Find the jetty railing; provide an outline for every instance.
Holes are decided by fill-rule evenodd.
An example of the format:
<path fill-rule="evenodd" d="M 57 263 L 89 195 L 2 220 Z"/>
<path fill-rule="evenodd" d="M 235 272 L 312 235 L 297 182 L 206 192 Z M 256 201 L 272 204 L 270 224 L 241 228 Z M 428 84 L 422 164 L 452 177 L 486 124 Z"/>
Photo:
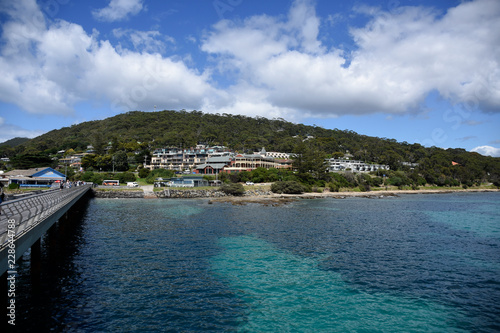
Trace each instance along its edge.
<path fill-rule="evenodd" d="M 1 211 L 0 216 L 0 250 L 4 248 L 8 243 L 8 223 L 12 231 L 12 225 L 15 224 L 15 233 L 14 238 L 17 239 L 27 233 L 32 229 L 78 197 L 82 195 L 92 187 L 91 183 L 86 185 L 76 186 L 69 188 L 52 190 L 41 194 L 36 194 L 23 198 L 5 201 L 0 206 Z"/>

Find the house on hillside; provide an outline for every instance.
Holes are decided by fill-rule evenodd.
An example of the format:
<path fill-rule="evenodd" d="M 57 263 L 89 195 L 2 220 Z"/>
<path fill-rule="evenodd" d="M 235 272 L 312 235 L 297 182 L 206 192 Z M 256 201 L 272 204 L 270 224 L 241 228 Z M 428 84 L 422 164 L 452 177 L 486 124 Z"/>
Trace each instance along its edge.
<path fill-rule="evenodd" d="M 366 172 L 382 170 L 389 170 L 389 165 L 370 164 L 357 160 L 351 160 L 347 158 L 341 158 L 339 159 L 333 158 L 326 160 L 329 172 L 347 171 L 348 170 L 354 172 Z"/>
<path fill-rule="evenodd" d="M 206 164 L 210 164 L 207 160 L 212 157 L 216 157 L 229 156 L 230 152 L 220 149 L 225 149 L 225 147 L 206 147 L 202 145 L 199 145 L 195 148 L 184 149 L 176 148 L 159 148 L 154 151 L 153 154 L 150 165 L 146 165 L 145 167 L 151 170 L 160 169 L 168 169 L 178 171 L 183 171 L 196 169 L 201 165 Z"/>
<path fill-rule="evenodd" d="M 5 173 L 1 176 L 8 179 L 8 184 L 18 184 L 22 187 L 50 187 L 53 183 L 64 182 L 67 176 L 49 167 L 45 168 L 35 168 L 24 170 L 13 170 Z"/>
<path fill-rule="evenodd" d="M 254 155 L 259 155 L 270 158 L 288 160 L 286 159 L 290 159 L 290 154 L 286 153 L 278 152 L 267 152 L 264 147 L 263 147 L 260 152 L 254 152 Z"/>
<path fill-rule="evenodd" d="M 206 160 L 206 163 L 201 164 L 196 166 L 194 172 L 198 174 L 213 175 L 219 174 L 224 171 L 227 167 L 231 165 L 231 160 L 230 156 L 217 156 L 215 157 L 211 157 Z"/>
<path fill-rule="evenodd" d="M 85 155 L 90 155 L 87 153 L 80 153 L 82 154 L 77 154 L 69 156 L 64 158 L 60 158 L 59 160 L 59 164 L 62 165 L 68 165 L 74 168 L 80 168 L 82 159 Z"/>

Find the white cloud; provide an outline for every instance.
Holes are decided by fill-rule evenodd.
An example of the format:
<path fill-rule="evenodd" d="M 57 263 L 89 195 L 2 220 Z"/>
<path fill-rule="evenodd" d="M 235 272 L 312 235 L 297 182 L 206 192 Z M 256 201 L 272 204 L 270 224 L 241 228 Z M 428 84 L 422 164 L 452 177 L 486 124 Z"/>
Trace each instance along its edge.
<path fill-rule="evenodd" d="M 436 90 L 452 103 L 462 103 L 468 108 L 474 109 L 478 107 L 486 111 L 498 110 L 500 106 L 500 66 L 498 59 L 500 52 L 500 2 L 493 0 L 479 0 L 472 2 L 464 2 L 443 15 L 422 7 L 404 7 L 388 12 L 374 10 L 369 12 L 373 17 L 368 25 L 350 31 L 358 48 L 349 55 L 338 49 L 327 50 L 318 39 L 320 22 L 310 1 L 295 1 L 286 20 L 265 16 L 256 16 L 239 23 L 224 20 L 214 26 L 212 33 L 205 38 L 201 49 L 215 56 L 217 69 L 226 73 L 237 73 L 232 90 L 243 98 L 249 82 L 256 89 L 262 89 L 262 98 L 258 103 L 269 103 L 274 109 L 279 108 L 300 112 L 308 111 L 318 117 L 348 114 L 365 114 L 379 112 L 397 114 L 418 111 L 429 93 Z M 346 58 L 351 60 L 347 67 Z"/>
<path fill-rule="evenodd" d="M 376 10 L 364 11 L 372 17 L 366 26 L 350 30 L 357 48 L 348 54 L 342 49 L 328 48 L 320 42 L 321 29 L 335 29 L 331 24 L 323 24 L 310 0 L 298 0 L 293 3 L 287 16 L 273 17 L 263 15 L 250 17 L 242 21 L 223 20 L 214 25 L 202 40 L 201 49 L 214 59 L 213 66 L 198 71 L 187 66 L 193 61 L 189 54 L 167 58 L 161 56 L 167 46 L 175 46 L 175 40 L 156 31 L 140 31 L 128 29 L 114 29 L 114 36 L 122 40 L 118 46 L 99 38 L 98 32 L 88 33 L 79 25 L 60 20 L 46 22 L 40 9 L 34 0 L 19 0 L 1 4 L 0 9 L 11 17 L 2 25 L 2 42 L 0 52 L 0 101 L 12 103 L 31 113 L 46 114 L 72 114 L 74 105 L 83 101 L 109 102 L 118 110 L 150 110 L 153 105 L 168 109 L 200 109 L 209 112 L 246 114 L 299 120 L 304 117 L 331 117 L 349 114 L 364 114 L 383 112 L 390 115 L 418 111 L 430 91 L 437 91 L 450 102 L 488 111 L 500 111 L 500 2 L 493 0 L 480 0 L 464 2 L 442 14 L 422 7 L 401 7 L 387 12 Z M 137 14 L 143 9 L 143 1 L 113 1 L 105 8 L 93 13 L 101 19 L 116 20 Z"/>
<path fill-rule="evenodd" d="M 134 50 L 139 52 L 158 53 L 163 53 L 166 49 L 166 43 L 175 44 L 175 40 L 171 37 L 163 35 L 158 31 L 141 31 L 130 29 L 126 29 L 119 28 L 111 30 L 114 36 L 119 39 L 125 39 L 130 40 L 133 46 Z"/>
<path fill-rule="evenodd" d="M 143 0 L 111 0 L 108 6 L 104 8 L 98 10 L 94 10 L 92 13 L 95 19 L 102 21 L 106 21 L 111 22 L 118 21 L 122 20 L 126 18 L 130 15 L 135 15 L 139 13 L 143 8 Z"/>
<path fill-rule="evenodd" d="M 491 146 L 484 145 L 486 146 L 479 146 L 472 149 L 471 152 L 476 152 L 482 155 L 496 157 L 500 157 L 500 148 L 496 148 Z"/>
<path fill-rule="evenodd" d="M 22 8 L 11 8 L 8 13 L 14 18 L 3 25 L 3 39 L 5 43 L 1 50 L 0 65 L 0 100 L 17 105 L 30 113 L 45 114 L 73 114 L 73 107 L 78 101 L 99 100 L 110 103 L 117 111 L 142 110 L 151 109 L 153 105 L 168 109 L 198 108 L 206 103 L 206 96 L 216 97 L 222 94 L 208 84 L 208 75 L 189 68 L 181 61 L 146 52 L 163 48 L 162 44 L 154 42 L 158 36 L 157 32 L 117 31 L 131 37 L 138 50 L 117 49 L 106 40 L 99 40 L 97 31 L 90 35 L 79 25 L 60 20 L 48 25 L 42 24 L 29 26 L 28 33 L 19 33 L 27 23 L 23 19 Z M 34 7 L 33 11 L 34 15 L 40 12 L 39 8 Z"/>

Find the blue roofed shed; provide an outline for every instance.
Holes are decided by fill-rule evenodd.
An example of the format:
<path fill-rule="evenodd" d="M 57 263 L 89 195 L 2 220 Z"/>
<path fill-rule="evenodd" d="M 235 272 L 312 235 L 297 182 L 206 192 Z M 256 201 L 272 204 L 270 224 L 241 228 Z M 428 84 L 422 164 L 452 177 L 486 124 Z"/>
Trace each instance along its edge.
<path fill-rule="evenodd" d="M 177 187 L 196 187 L 207 186 L 209 185 L 208 181 L 200 177 L 192 176 L 187 176 L 185 177 L 175 178 L 171 178 L 170 182 L 168 182 L 168 186 Z"/>
<path fill-rule="evenodd" d="M 22 187 L 50 187 L 53 183 L 57 183 L 66 180 L 66 175 L 63 174 L 49 167 L 45 168 L 36 168 L 24 170 L 13 170 L 8 172 L 2 175 L 9 179 L 9 184 L 13 183 L 18 184 Z"/>

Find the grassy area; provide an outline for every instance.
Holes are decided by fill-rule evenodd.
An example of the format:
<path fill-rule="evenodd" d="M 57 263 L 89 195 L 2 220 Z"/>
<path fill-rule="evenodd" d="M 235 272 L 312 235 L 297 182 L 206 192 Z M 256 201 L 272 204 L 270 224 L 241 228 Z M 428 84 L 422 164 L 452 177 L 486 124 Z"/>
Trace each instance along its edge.
<path fill-rule="evenodd" d="M 169 189 L 174 190 L 184 191 L 193 190 L 210 190 L 219 189 L 219 187 L 207 186 L 203 186 L 205 187 L 155 187 L 153 191 L 156 192 L 157 192 Z"/>
<path fill-rule="evenodd" d="M 380 187 L 371 187 L 370 190 L 373 191 L 383 191 L 387 190 L 388 191 L 397 191 L 398 189 L 398 187 L 396 186 L 382 186 Z M 409 186 L 408 189 L 411 189 Z"/>
<path fill-rule="evenodd" d="M 27 193 L 37 191 L 49 190 L 50 188 L 45 187 L 41 187 L 33 188 L 34 187 L 26 188 L 12 189 L 8 189 L 8 187 L 4 187 L 4 193 L 7 194 L 16 194 Z"/>
<path fill-rule="evenodd" d="M 94 190 L 101 191 L 137 191 L 141 191 L 143 190 L 137 187 L 115 186 L 117 187 L 105 187 L 107 188 L 99 187 Z"/>
<path fill-rule="evenodd" d="M 136 182 L 141 186 L 151 185 L 153 184 L 149 184 L 146 182 L 146 178 L 137 178 Z"/>

